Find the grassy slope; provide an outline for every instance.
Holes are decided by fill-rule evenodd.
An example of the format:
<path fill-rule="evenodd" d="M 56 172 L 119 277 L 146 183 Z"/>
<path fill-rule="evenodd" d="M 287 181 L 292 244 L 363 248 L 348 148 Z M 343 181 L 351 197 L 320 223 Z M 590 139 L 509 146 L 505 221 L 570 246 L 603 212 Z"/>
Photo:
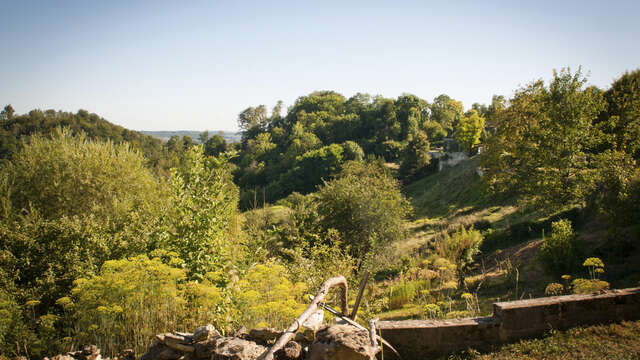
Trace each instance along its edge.
<path fill-rule="evenodd" d="M 503 229 L 514 223 L 537 218 L 540 215 L 530 209 L 520 209 L 515 199 L 504 196 L 500 197 L 487 194 L 480 177 L 476 172 L 480 162 L 476 157 L 462 162 L 456 166 L 426 177 L 406 186 L 404 190 L 405 195 L 409 198 L 414 208 L 414 217 L 409 224 L 411 231 L 411 236 L 403 241 L 399 241 L 396 245 L 396 254 L 400 256 L 408 254 L 414 249 L 428 242 L 439 232 L 454 229 L 461 225 L 469 226 L 483 221 L 491 224 L 492 228 L 498 230 Z"/>
<path fill-rule="evenodd" d="M 583 359 L 587 360 L 612 359 L 640 359 L 640 321 L 639 321 L 572 329 L 565 332 L 552 331 L 549 335 L 541 339 L 523 340 L 517 343 L 506 345 L 492 352 L 485 354 L 480 354 L 470 351 L 450 357 L 448 359 L 476 359 L 481 360 L 498 359 L 514 359 L 518 360 L 541 359 Z"/>
<path fill-rule="evenodd" d="M 544 296 L 544 288 L 548 283 L 560 281 L 546 275 L 537 259 L 538 250 L 543 242 L 540 236 L 528 237 L 511 236 L 509 229 L 525 222 L 540 222 L 550 216 L 541 209 L 523 206 L 516 198 L 487 196 L 480 177 L 476 172 L 479 164 L 477 157 L 456 166 L 426 177 L 406 186 L 404 192 L 414 206 L 414 216 L 409 223 L 410 236 L 395 243 L 395 258 L 409 257 L 415 259 L 428 253 L 429 245 L 440 233 L 454 229 L 462 225 L 467 226 L 480 223 L 489 224 L 491 229 L 485 232 L 485 243 L 482 248 L 482 253 L 468 279 L 479 287 L 477 291 L 482 314 L 490 314 L 492 302 Z M 592 222 L 578 231 L 585 254 L 602 257 L 607 265 L 607 280 L 615 287 L 635 286 L 640 277 L 637 270 L 622 269 L 626 276 L 620 281 L 612 276 L 616 267 L 623 266 L 632 259 L 640 259 L 640 253 L 621 261 L 620 257 L 611 257 L 598 253 L 597 248 L 608 248 L 606 225 Z M 423 317 L 421 304 L 408 304 L 401 308 L 379 314 L 379 318 L 390 319 L 417 318 Z M 457 298 L 460 294 L 454 293 L 452 297 Z M 469 288 L 473 293 L 476 288 Z"/>

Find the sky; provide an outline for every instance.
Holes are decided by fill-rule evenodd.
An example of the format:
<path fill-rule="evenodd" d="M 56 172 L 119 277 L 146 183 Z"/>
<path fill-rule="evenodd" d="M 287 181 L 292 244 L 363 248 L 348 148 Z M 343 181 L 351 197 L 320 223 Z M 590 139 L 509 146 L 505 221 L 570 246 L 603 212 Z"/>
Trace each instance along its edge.
<path fill-rule="evenodd" d="M 12 104 L 18 114 L 38 108 L 71 111 L 86 109 L 114 123 L 135 130 L 237 130 L 237 115 L 247 107 L 263 104 L 271 108 L 281 99 L 288 107 L 299 97 L 318 90 L 334 90 L 348 97 L 360 92 L 392 98 L 408 92 L 429 101 L 443 93 L 463 102 L 466 109 L 476 102 L 489 104 L 494 93 L 509 97 L 518 88 L 538 79 L 550 80 L 553 69 L 582 67 L 590 83 L 605 89 L 620 75 L 640 67 L 639 25 L 640 1 L 399 1 L 160 1 L 58 1 L 0 0 L 0 105 Z"/>

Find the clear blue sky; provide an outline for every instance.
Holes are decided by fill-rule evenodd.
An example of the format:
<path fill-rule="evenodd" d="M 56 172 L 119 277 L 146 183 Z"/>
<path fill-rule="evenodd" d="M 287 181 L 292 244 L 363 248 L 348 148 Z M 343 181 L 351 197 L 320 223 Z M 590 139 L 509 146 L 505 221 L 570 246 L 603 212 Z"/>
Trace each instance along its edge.
<path fill-rule="evenodd" d="M 593 84 L 605 88 L 623 72 L 640 67 L 640 1 L 408 1 L 149 1 L 50 1 L 0 0 L 0 105 L 11 103 L 19 114 L 35 108 L 75 111 L 81 108 L 94 112 L 117 124 L 136 130 L 235 130 L 237 114 L 248 106 L 263 104 L 271 107 L 280 99 L 290 106 L 297 97 L 318 90 L 335 90 L 348 97 L 360 91 L 392 97 L 408 92 L 430 101 L 442 92 L 462 101 L 467 109 L 473 102 L 488 103 L 494 93 L 510 96 L 516 88 L 538 78 L 549 79 L 554 68 L 583 66 Z"/>

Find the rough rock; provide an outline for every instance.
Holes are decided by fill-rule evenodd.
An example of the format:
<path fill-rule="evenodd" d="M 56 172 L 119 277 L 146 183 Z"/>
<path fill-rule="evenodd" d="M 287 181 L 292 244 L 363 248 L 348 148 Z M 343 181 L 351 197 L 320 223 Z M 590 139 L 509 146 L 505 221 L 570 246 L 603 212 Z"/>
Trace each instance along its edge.
<path fill-rule="evenodd" d="M 233 337 L 241 338 L 242 339 L 247 339 L 248 335 L 248 331 L 246 327 L 244 326 L 243 326 L 237 330 L 233 335 Z"/>
<path fill-rule="evenodd" d="M 97 346 L 93 345 L 88 345 L 83 347 L 83 349 L 78 351 L 72 352 L 68 352 L 67 355 L 74 359 L 79 360 L 101 360 L 102 358 L 100 354 L 100 350 Z"/>
<path fill-rule="evenodd" d="M 195 358 L 200 359 L 209 359 L 216 348 L 216 338 L 198 342 L 194 344 L 195 351 L 194 354 Z"/>
<path fill-rule="evenodd" d="M 368 331 L 356 328 L 349 325 L 333 325 L 319 330 L 316 334 L 316 338 L 311 347 L 310 356 L 310 360 L 370 360 L 375 359 L 376 354 L 379 349 L 371 344 L 371 342 Z"/>
<path fill-rule="evenodd" d="M 254 342 L 236 338 L 224 337 L 222 338 L 216 339 L 216 348 L 210 359 L 213 360 L 254 360 L 267 350 L 264 346 L 259 345 Z"/>
<path fill-rule="evenodd" d="M 176 360 L 182 357 L 182 352 L 171 348 L 167 346 L 163 343 L 156 339 L 153 344 L 149 348 L 145 354 L 138 358 L 138 360 Z"/>
<path fill-rule="evenodd" d="M 120 360 L 135 360 L 135 353 L 133 349 L 125 349 L 116 356 L 117 359 Z"/>
<path fill-rule="evenodd" d="M 196 343 L 214 338 L 218 338 L 222 336 L 220 334 L 211 323 L 204 326 L 198 327 L 194 332 L 192 336 L 192 341 Z"/>
<path fill-rule="evenodd" d="M 283 348 L 275 352 L 274 356 L 276 360 L 287 360 L 300 359 L 302 352 L 302 346 L 294 341 L 289 341 Z"/>
<path fill-rule="evenodd" d="M 97 346 L 93 345 L 88 345 L 83 347 L 83 349 L 78 351 L 70 352 L 64 355 L 60 354 L 52 357 L 51 360 L 101 360 L 102 358 L 100 354 L 100 350 Z M 14 358 L 14 360 L 21 358 L 19 356 L 18 358 Z"/>
<path fill-rule="evenodd" d="M 254 341 L 259 344 L 264 345 L 268 344 L 278 339 L 282 335 L 283 331 L 272 328 L 259 328 L 250 330 L 249 334 L 247 338 L 249 340 Z"/>

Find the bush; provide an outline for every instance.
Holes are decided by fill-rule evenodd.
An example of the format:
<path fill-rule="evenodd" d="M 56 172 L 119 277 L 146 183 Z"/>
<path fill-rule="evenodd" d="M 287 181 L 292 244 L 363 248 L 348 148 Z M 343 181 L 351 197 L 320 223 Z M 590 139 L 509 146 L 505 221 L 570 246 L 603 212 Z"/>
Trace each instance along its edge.
<path fill-rule="evenodd" d="M 562 274 L 569 273 L 575 266 L 575 260 L 577 256 L 576 237 L 569 220 L 561 220 L 552 223 L 552 232 L 550 237 L 544 239 L 544 242 L 540 248 L 539 258 L 548 272 L 554 275 L 558 276 Z"/>
<path fill-rule="evenodd" d="M 545 294 L 549 296 L 553 296 L 562 295 L 564 292 L 564 287 L 562 284 L 556 283 L 549 283 L 545 289 Z"/>
<path fill-rule="evenodd" d="M 480 231 L 476 230 L 472 227 L 468 228 L 462 227 L 451 235 L 445 234 L 443 238 L 437 241 L 435 245 L 438 255 L 450 261 L 456 265 L 458 271 L 460 272 L 464 271 L 465 267 L 473 262 L 473 258 L 480 252 L 480 247 L 483 241 L 483 237 Z"/>
<path fill-rule="evenodd" d="M 609 289 L 609 284 L 608 282 L 596 279 L 585 279 L 579 278 L 572 281 L 572 290 L 574 294 L 588 294 L 598 292 L 604 290 Z"/>
<path fill-rule="evenodd" d="M 308 306 L 302 302 L 302 297 L 308 286 L 301 282 L 295 283 L 290 281 L 283 266 L 272 263 L 267 264 L 259 264 L 250 269 L 240 282 L 237 294 L 237 300 L 240 311 L 240 320 L 243 325 L 249 328 L 256 327 L 273 327 L 281 329 L 288 327 L 292 321 Z"/>
<path fill-rule="evenodd" d="M 411 208 L 410 204 L 401 193 L 399 183 L 395 180 L 377 164 L 371 163 L 348 162 L 341 173 L 333 180 L 324 184 L 318 191 L 318 211 L 321 217 L 321 224 L 325 230 L 332 228 L 340 232 L 341 237 L 351 250 L 351 255 L 358 259 L 364 259 L 366 255 L 373 250 L 386 246 L 406 235 L 406 230 L 404 219 L 409 215 Z"/>
<path fill-rule="evenodd" d="M 389 295 L 389 309 L 397 309 L 406 304 L 412 303 L 416 297 L 421 291 L 429 288 L 429 282 L 424 280 L 407 280 L 403 279 L 391 285 Z"/>
<path fill-rule="evenodd" d="M 150 259 L 144 255 L 122 260 L 105 261 L 98 275 L 75 280 L 71 298 L 61 298 L 57 303 L 73 312 L 72 321 L 77 329 L 75 345 L 94 343 L 107 355 L 113 356 L 123 349 L 131 348 L 141 351 L 149 346 L 155 334 L 170 331 L 192 331 L 197 325 L 212 323 L 218 328 L 223 330 L 228 329 L 230 316 L 235 314 L 224 291 L 216 287 L 206 280 L 199 283 L 186 281 L 187 277 L 186 271 L 175 266 L 183 262 L 171 253 L 156 252 L 166 259 L 158 257 Z"/>
<path fill-rule="evenodd" d="M 0 289 L 0 357 L 5 356 L 12 357 L 25 354 L 16 352 L 15 342 L 20 341 L 21 343 L 24 339 L 28 339 L 31 344 L 35 337 L 28 328 L 22 314 L 22 309 L 11 295 L 7 291 Z M 38 350 L 35 355 L 41 355 Z M 34 349 L 31 348 L 32 354 Z"/>
<path fill-rule="evenodd" d="M 72 135 L 68 129 L 58 129 L 49 136 L 33 136 L 0 172 L 0 243 L 2 247 L 0 266 L 14 282 L 16 301 L 39 300 L 40 304 L 32 309 L 35 319 L 52 312 L 55 300 L 68 292 L 77 277 L 96 272 L 104 261 L 139 254 L 147 250 L 149 233 L 153 232 L 164 206 L 163 187 L 144 166 L 145 160 L 142 155 L 125 145 L 90 140 L 83 134 Z M 37 327 L 35 320 L 29 325 Z"/>
<path fill-rule="evenodd" d="M 187 151 L 182 167 L 171 169 L 171 203 L 159 229 L 155 235 L 157 247 L 169 249 L 175 252 L 183 259 L 188 270 L 189 278 L 202 280 L 207 272 L 218 272 L 218 282 L 221 286 L 227 281 L 225 269 L 231 262 L 234 242 L 230 237 L 230 232 L 237 209 L 238 191 L 227 168 L 228 157 L 223 154 L 220 158 L 205 157 L 202 146 L 193 146 Z"/>

